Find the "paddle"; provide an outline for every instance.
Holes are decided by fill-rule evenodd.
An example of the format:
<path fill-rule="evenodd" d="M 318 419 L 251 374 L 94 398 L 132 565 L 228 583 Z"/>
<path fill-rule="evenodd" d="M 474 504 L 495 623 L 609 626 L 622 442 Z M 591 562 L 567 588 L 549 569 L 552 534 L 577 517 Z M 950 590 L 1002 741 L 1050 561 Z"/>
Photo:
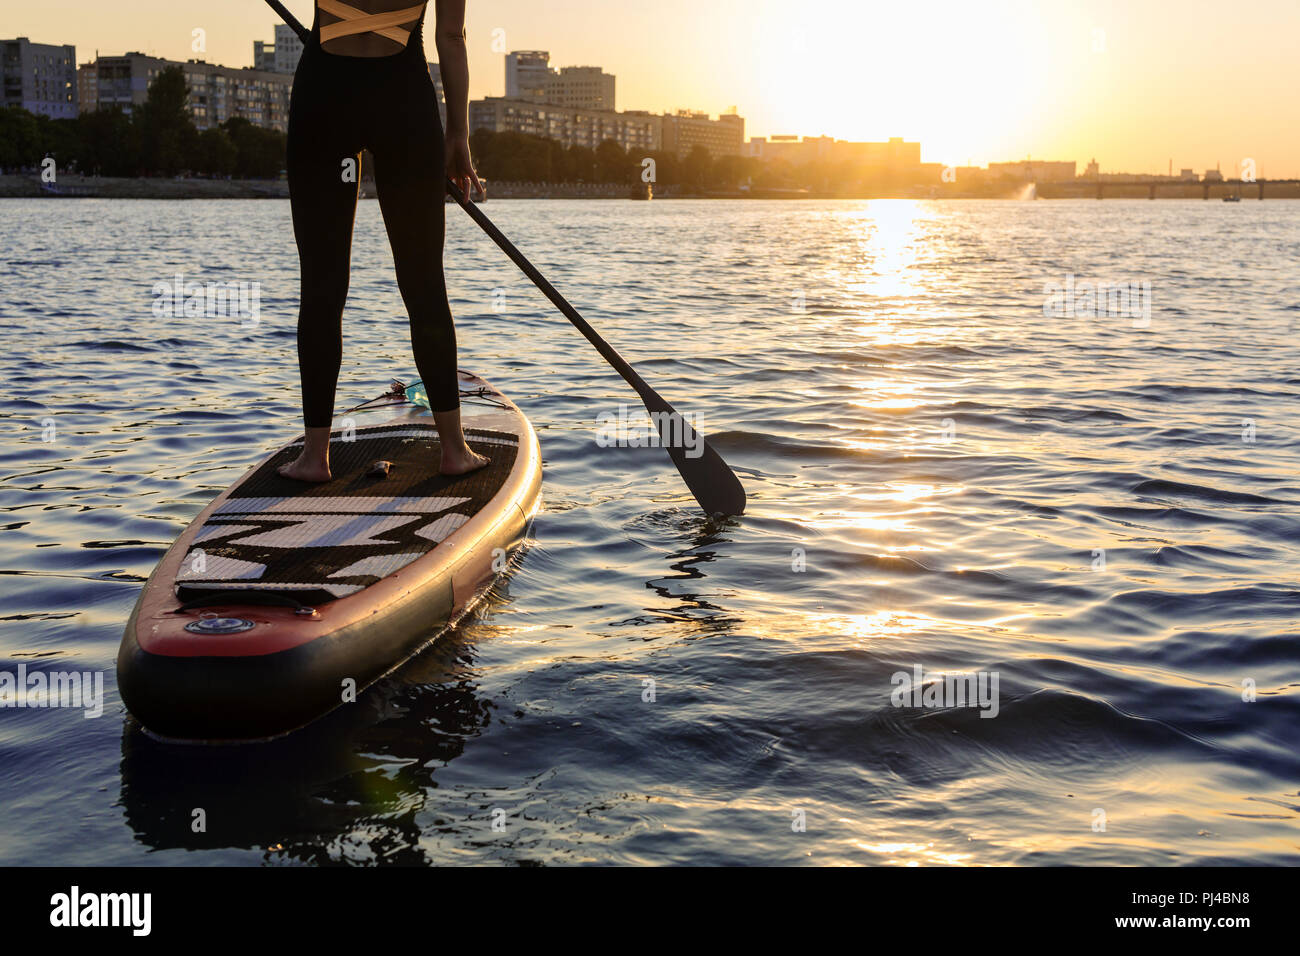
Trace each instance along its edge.
<path fill-rule="evenodd" d="M 549 282 L 514 245 L 462 192 L 449 176 L 446 181 L 448 193 L 584 336 L 637 393 L 659 431 L 661 442 L 695 499 L 707 515 L 742 515 L 746 506 L 746 495 L 738 478 L 721 457 L 695 429 L 633 369 Z M 278 0 L 266 1 L 306 43 L 308 32 Z"/>

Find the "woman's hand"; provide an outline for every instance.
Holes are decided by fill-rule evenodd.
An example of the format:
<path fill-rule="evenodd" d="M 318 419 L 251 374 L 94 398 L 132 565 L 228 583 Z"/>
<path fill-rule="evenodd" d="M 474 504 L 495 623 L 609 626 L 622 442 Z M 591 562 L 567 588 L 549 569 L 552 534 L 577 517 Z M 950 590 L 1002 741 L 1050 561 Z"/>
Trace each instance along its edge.
<path fill-rule="evenodd" d="M 470 185 L 472 184 L 476 193 L 483 193 L 483 187 L 473 166 L 468 136 L 449 135 L 446 142 L 446 176 L 454 181 L 466 201 L 470 200 Z"/>

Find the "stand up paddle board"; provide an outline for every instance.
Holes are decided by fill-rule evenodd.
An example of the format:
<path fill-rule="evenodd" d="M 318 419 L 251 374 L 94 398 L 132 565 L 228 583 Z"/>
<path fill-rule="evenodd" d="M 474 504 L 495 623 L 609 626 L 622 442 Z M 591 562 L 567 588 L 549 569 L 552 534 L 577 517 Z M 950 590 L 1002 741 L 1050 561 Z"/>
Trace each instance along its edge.
<path fill-rule="evenodd" d="M 128 622 L 116 665 L 123 702 L 148 730 L 164 738 L 212 741 L 270 738 L 293 730 L 358 697 L 361 691 L 419 651 L 473 607 L 506 568 L 508 556 L 523 540 L 540 498 L 540 453 L 533 428 L 517 407 L 483 379 L 460 372 L 463 425 L 469 446 L 491 460 L 489 466 L 466 476 L 439 476 L 439 439 L 428 408 L 413 404 L 400 388 L 336 421 L 331 438 L 332 481 L 313 485 L 280 477 L 276 468 L 298 456 L 302 438 L 269 455 L 211 503 L 176 540 L 147 582 Z"/>

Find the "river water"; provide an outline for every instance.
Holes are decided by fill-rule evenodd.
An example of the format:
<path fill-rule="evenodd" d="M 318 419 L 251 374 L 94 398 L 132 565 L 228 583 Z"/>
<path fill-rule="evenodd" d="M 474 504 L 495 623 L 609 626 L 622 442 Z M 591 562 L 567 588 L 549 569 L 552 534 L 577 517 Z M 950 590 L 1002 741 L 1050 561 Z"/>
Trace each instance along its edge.
<path fill-rule="evenodd" d="M 718 529 L 703 522 L 662 450 L 600 447 L 595 422 L 636 397 L 459 209 L 450 208 L 447 262 L 464 366 L 490 378 L 531 416 L 545 457 L 544 506 L 519 569 L 478 613 L 353 706 L 276 743 L 214 748 L 159 743 L 128 718 L 115 689 L 114 659 L 124 623 L 145 577 L 183 527 L 255 459 L 297 434 L 296 257 L 286 202 L 3 201 L 0 282 L 0 669 L 101 673 L 105 708 L 92 720 L 76 709 L 0 708 L 0 864 L 584 863 L 975 864 L 1300 863 L 1300 532 L 1300 204 L 1281 202 L 495 202 L 483 208 L 654 386 L 698 422 L 750 491 L 749 514 Z M 378 205 L 359 207 L 339 404 L 347 408 L 415 374 Z M 259 321 L 155 315 L 153 286 L 174 278 L 259 283 Z M 989 694 L 975 706 L 946 695 L 969 672 Z M 1096 282 L 1125 285 L 1098 310 L 1080 292 Z M 900 692 L 919 671 L 931 694 Z"/>

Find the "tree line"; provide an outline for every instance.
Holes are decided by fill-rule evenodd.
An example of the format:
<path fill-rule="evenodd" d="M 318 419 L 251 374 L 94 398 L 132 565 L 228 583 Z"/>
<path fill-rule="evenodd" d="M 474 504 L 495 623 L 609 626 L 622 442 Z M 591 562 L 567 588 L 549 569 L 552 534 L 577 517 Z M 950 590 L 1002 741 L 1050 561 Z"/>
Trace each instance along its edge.
<path fill-rule="evenodd" d="M 0 108 L 0 168 L 36 167 L 47 157 L 54 159 L 59 169 L 89 175 L 116 176 L 173 176 L 184 172 L 208 176 L 248 178 L 277 178 L 284 166 L 285 134 L 257 126 L 243 118 L 233 118 L 213 128 L 198 130 L 187 105 L 188 89 L 183 70 L 178 66 L 163 69 L 150 85 L 146 101 L 127 114 L 118 105 L 84 113 L 73 119 L 53 119 L 16 107 Z"/>

